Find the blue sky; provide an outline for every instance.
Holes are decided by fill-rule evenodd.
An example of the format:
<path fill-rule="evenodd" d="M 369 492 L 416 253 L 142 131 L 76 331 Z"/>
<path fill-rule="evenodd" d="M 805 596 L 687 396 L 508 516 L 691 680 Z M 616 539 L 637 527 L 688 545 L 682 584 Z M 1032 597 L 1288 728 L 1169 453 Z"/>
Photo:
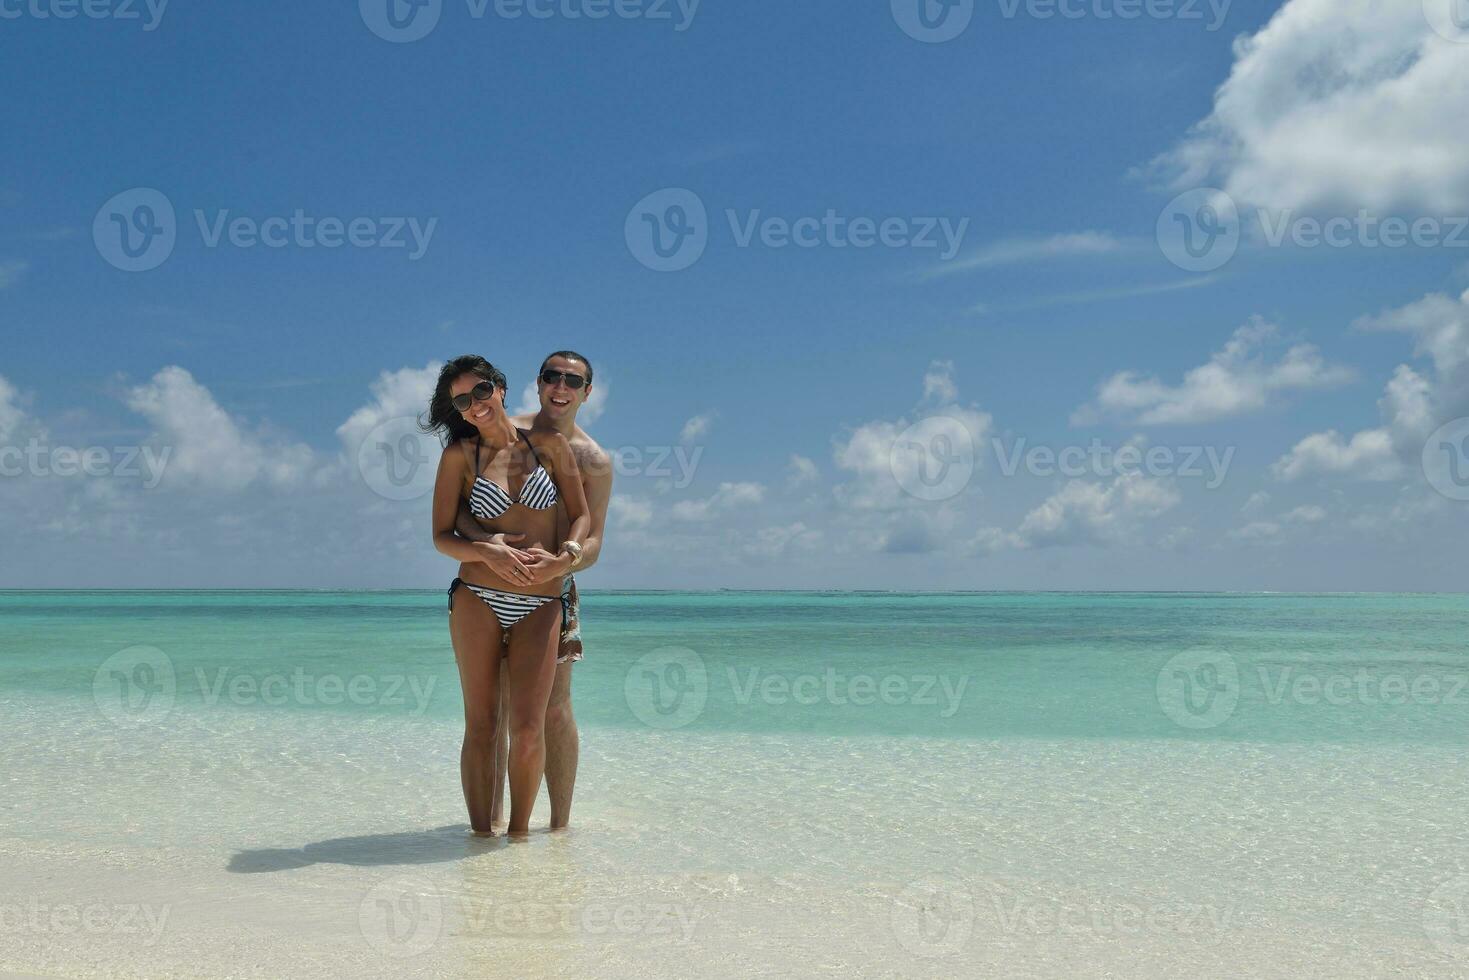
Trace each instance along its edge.
<path fill-rule="evenodd" d="M 432 31 L 404 44 L 381 38 L 388 0 L 321 5 L 93 4 L 100 16 L 62 19 L 66 0 L 2 0 L 0 58 L 12 151 L 0 167 L 0 446 L 31 454 L 0 476 L 5 561 L 0 586 L 438 586 L 454 571 L 428 544 L 427 497 L 385 498 L 358 464 L 357 445 L 377 424 L 415 412 L 432 364 L 470 350 L 503 365 L 518 392 L 549 349 L 583 349 L 599 371 L 592 434 L 626 454 L 598 584 L 604 587 L 1464 589 L 1456 545 L 1469 525 L 1445 449 L 1435 488 L 1420 460 L 1425 443 L 1463 447 L 1452 421 L 1469 415 L 1469 246 L 1469 138 L 1455 121 L 1469 91 L 1469 37 L 1435 1 L 1136 4 L 1086 0 L 979 3 L 958 36 L 928 44 L 903 31 L 908 2 L 630 4 L 599 20 L 595 0 L 540 3 L 541 17 L 442 0 Z M 1241 219 L 1238 249 L 1193 272 L 1170 260 L 1169 201 L 1196 188 L 1217 188 Z M 635 231 L 667 216 L 670 188 L 693 193 L 708 246 L 685 269 L 655 272 Z M 135 218 L 139 187 L 155 190 L 174 212 L 172 251 L 146 272 L 120 269 L 111 215 Z M 1143 471 L 1002 466 L 1016 446 L 1168 449 L 1172 462 Z M 854 246 L 820 231 L 813 247 L 779 246 L 779 225 L 741 242 L 744 229 L 829 215 L 944 244 Z M 363 247 L 248 246 L 250 227 L 299 214 L 312 222 L 361 220 Z M 1426 220 L 1416 244 L 1381 246 L 1369 222 Z M 59 448 L 107 450 L 92 476 L 45 462 Z M 1229 458 L 1220 480 L 1177 472 L 1193 450 Z M 131 446 L 169 454 L 156 481 L 122 464 Z M 949 459 L 965 478 L 929 489 L 908 469 Z M 1312 244 L 1310 222 L 1339 221 L 1346 248 Z M 647 465 L 660 456 L 695 461 L 691 474 Z M 248 218 L 236 243 L 212 230 Z"/>

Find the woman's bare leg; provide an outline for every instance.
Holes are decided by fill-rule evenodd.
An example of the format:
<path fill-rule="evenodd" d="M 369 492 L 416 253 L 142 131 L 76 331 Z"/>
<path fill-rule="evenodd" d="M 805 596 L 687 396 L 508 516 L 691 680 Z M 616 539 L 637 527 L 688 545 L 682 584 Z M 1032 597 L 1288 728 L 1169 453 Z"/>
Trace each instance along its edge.
<path fill-rule="evenodd" d="M 500 672 L 499 703 L 499 724 L 496 736 L 494 759 L 492 818 L 495 825 L 499 826 L 504 823 L 504 803 L 508 762 L 509 736 L 508 679 L 508 668 L 506 659 L 502 658 Z"/>
<path fill-rule="evenodd" d="M 508 671 L 509 724 L 510 728 L 509 775 L 511 810 L 508 832 L 512 834 L 527 833 L 531 812 L 543 779 L 545 760 L 544 727 L 547 707 L 555 675 L 555 663 L 561 613 L 560 603 L 553 601 L 543 605 L 516 625 L 511 632 Z"/>
<path fill-rule="evenodd" d="M 465 709 L 465 735 L 461 752 L 461 778 L 472 830 L 488 835 L 492 830 L 494 740 L 498 722 L 500 664 L 503 658 L 501 626 L 489 607 L 471 592 L 461 586 L 454 594 L 450 618 L 451 636 L 459 671 Z"/>

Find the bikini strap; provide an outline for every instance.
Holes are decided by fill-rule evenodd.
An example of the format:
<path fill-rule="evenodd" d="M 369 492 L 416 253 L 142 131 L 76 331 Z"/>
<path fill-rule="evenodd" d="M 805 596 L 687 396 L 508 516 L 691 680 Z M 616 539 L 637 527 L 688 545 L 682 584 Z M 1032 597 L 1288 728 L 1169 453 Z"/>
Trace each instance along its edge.
<path fill-rule="evenodd" d="M 480 474 L 480 452 L 482 437 L 477 435 L 476 441 L 475 452 L 474 471 L 477 478 Z"/>
<path fill-rule="evenodd" d="M 534 447 L 525 430 L 518 430 L 521 436 L 525 441 L 527 446 L 530 450 L 538 466 L 544 468 L 544 464 L 540 459 Z"/>

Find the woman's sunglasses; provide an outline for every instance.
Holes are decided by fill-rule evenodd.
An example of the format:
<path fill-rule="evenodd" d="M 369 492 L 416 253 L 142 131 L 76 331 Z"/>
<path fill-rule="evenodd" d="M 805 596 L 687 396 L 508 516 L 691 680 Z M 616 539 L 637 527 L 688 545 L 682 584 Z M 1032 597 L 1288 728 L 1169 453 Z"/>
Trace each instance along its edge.
<path fill-rule="evenodd" d="M 492 383 L 485 381 L 476 385 L 469 393 L 455 396 L 450 400 L 453 408 L 461 414 L 470 408 L 472 402 L 481 401 L 486 401 L 492 398 L 496 389 Z"/>
<path fill-rule="evenodd" d="M 568 373 L 547 369 L 541 373 L 540 379 L 545 385 L 553 386 L 560 382 L 564 381 L 567 387 L 573 390 L 579 390 L 585 385 L 586 379 L 580 375 Z"/>

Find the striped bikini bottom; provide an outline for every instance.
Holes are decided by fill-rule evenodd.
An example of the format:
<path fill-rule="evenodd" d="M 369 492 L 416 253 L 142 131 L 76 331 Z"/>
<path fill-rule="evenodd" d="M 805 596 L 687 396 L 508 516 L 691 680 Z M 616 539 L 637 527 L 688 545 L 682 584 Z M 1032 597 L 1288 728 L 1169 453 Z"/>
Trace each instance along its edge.
<path fill-rule="evenodd" d="M 492 611 L 503 629 L 510 629 L 527 616 L 548 602 L 560 600 L 562 607 L 563 628 L 568 621 L 570 600 L 565 596 L 537 596 L 521 594 L 477 586 L 456 578 L 448 590 L 450 611 L 452 610 L 454 593 L 461 585 L 479 597 Z"/>

